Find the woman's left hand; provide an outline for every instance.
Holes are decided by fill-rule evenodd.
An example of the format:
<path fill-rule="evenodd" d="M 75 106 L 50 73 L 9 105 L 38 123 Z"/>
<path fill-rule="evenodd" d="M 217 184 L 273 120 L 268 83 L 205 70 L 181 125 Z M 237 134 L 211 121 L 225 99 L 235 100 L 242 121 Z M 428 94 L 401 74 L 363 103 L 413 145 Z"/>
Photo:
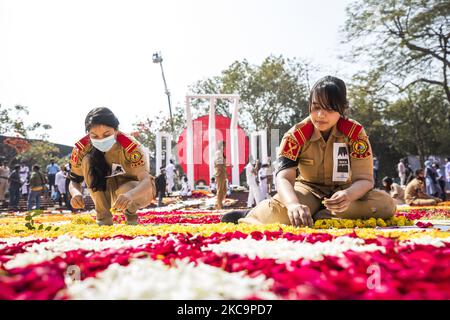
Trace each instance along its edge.
<path fill-rule="evenodd" d="M 345 190 L 342 190 L 335 192 L 330 199 L 325 199 L 324 202 L 325 207 L 329 210 L 335 212 L 343 212 L 348 209 L 349 206 L 351 202 L 348 192 Z"/>
<path fill-rule="evenodd" d="M 125 211 L 132 201 L 132 198 L 126 193 L 123 194 L 119 195 L 117 199 L 113 205 L 113 208 L 117 211 Z"/>

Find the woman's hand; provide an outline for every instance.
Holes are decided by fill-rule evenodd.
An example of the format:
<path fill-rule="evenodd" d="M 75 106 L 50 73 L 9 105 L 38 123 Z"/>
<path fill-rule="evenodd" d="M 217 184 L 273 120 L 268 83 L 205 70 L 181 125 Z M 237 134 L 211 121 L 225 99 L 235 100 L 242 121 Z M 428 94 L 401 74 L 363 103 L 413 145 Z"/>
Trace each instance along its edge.
<path fill-rule="evenodd" d="M 82 195 L 77 195 L 73 197 L 72 198 L 70 202 L 72 208 L 77 209 L 83 209 L 85 207 L 85 203 L 83 198 Z"/>
<path fill-rule="evenodd" d="M 292 225 L 297 227 L 300 226 L 306 226 L 311 227 L 313 226 L 313 222 L 310 211 L 309 207 L 305 205 L 299 204 L 295 204 L 287 206 L 288 212 L 288 216 Z"/>
<path fill-rule="evenodd" d="M 117 199 L 113 205 L 113 208 L 117 211 L 125 211 L 132 201 L 132 199 L 130 195 L 126 193 L 119 195 Z"/>
<path fill-rule="evenodd" d="M 351 204 L 351 200 L 349 194 L 346 190 L 341 190 L 336 192 L 335 192 L 330 199 L 325 199 L 324 202 L 325 207 L 329 210 L 333 212 L 343 212 L 348 209 L 349 205 Z"/>

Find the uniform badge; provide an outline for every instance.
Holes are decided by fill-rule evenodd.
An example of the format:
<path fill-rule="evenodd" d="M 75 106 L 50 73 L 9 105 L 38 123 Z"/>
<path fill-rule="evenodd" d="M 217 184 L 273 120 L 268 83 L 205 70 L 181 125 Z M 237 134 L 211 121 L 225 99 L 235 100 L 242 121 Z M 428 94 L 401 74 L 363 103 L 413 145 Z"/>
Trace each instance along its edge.
<path fill-rule="evenodd" d="M 369 148 L 369 145 L 367 139 L 361 138 L 357 138 L 359 139 L 353 140 L 351 142 L 351 151 L 350 153 L 351 157 L 356 158 L 365 158 L 371 155 Z"/>
<path fill-rule="evenodd" d="M 296 161 L 300 148 L 300 147 L 296 140 L 289 136 L 285 139 L 285 141 L 281 151 L 281 156 L 283 156 L 293 161 Z"/>
<path fill-rule="evenodd" d="M 130 156 L 130 161 L 133 163 L 137 163 L 141 161 L 143 156 L 141 152 L 137 150 L 135 151 L 133 151 Z"/>
<path fill-rule="evenodd" d="M 133 168 L 141 166 L 145 164 L 144 160 L 143 159 L 143 155 L 139 150 L 135 150 L 130 154 L 129 159 L 131 163 L 131 167 Z"/>

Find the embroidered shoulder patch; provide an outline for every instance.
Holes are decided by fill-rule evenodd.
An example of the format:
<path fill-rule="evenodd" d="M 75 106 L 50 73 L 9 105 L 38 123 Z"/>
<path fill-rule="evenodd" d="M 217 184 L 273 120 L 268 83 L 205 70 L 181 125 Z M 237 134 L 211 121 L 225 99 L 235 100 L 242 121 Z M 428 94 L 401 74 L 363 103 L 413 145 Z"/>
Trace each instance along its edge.
<path fill-rule="evenodd" d="M 296 161 L 298 154 L 300 150 L 300 146 L 297 141 L 293 138 L 289 136 L 284 140 L 283 146 L 282 146 L 280 155 L 285 157 L 291 160 Z"/>
<path fill-rule="evenodd" d="M 141 152 L 137 150 L 136 150 L 132 152 L 130 156 L 130 161 L 133 163 L 137 163 L 141 161 L 139 160 L 141 160 L 143 156 Z"/>
<path fill-rule="evenodd" d="M 131 167 L 136 167 L 143 166 L 145 163 L 143 159 L 143 154 L 138 150 L 134 150 L 129 156 L 129 160 L 131 163 Z"/>
<path fill-rule="evenodd" d="M 360 159 L 369 157 L 371 154 L 368 143 L 367 138 L 363 137 L 358 137 L 357 139 L 353 140 L 351 140 L 350 145 L 351 147 L 350 156 L 354 158 L 358 158 Z"/>

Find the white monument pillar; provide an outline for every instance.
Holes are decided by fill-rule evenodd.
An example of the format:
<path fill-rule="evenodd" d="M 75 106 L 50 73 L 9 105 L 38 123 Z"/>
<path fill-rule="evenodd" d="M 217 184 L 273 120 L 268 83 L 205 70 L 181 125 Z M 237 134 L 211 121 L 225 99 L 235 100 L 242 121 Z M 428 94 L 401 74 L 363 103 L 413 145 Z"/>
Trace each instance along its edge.
<path fill-rule="evenodd" d="M 231 152 L 232 177 L 232 185 L 240 185 L 239 172 L 239 148 L 238 125 L 238 121 L 239 101 L 238 97 L 234 99 L 234 107 L 232 113 L 232 117 L 230 127 Z M 243 147 L 245 146 L 240 146 Z"/>
<path fill-rule="evenodd" d="M 163 140 L 165 140 L 166 146 L 166 166 L 171 157 L 172 157 L 171 150 L 172 137 L 169 133 L 165 132 L 157 132 L 156 135 L 156 174 L 157 176 L 160 172 L 160 168 L 162 165 L 162 148 Z"/>
<path fill-rule="evenodd" d="M 209 152 L 209 168 L 210 180 L 214 175 L 214 159 L 216 148 L 216 132 L 215 113 L 215 109 L 216 99 L 211 97 L 210 102 L 209 119 L 208 130 Z"/>
<path fill-rule="evenodd" d="M 186 123 L 187 121 L 186 148 L 187 148 L 186 153 L 187 174 L 188 182 L 193 190 L 195 183 L 194 180 L 194 164 L 193 149 L 194 145 L 193 140 L 193 126 L 191 110 L 190 105 L 190 98 L 186 96 Z"/>

